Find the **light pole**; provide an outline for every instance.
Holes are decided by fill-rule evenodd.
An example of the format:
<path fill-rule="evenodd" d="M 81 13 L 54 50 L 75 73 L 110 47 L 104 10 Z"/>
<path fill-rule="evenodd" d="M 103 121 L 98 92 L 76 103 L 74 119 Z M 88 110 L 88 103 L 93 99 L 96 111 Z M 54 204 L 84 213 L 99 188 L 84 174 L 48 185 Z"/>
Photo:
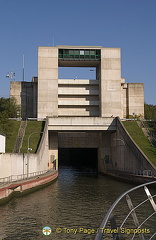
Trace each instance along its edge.
<path fill-rule="evenodd" d="M 125 143 L 123 139 L 118 138 L 113 138 L 113 140 L 117 141 L 121 141 L 123 144 L 119 146 L 125 146 Z M 124 160 L 123 164 L 124 172 L 125 170 L 125 153 L 122 155 L 124 155 L 123 158 Z"/>
<path fill-rule="evenodd" d="M 120 139 L 115 138 L 112 140 L 121 141 L 123 144 L 124 146 L 125 144 L 124 140 L 119 138 Z"/>
<path fill-rule="evenodd" d="M 40 133 L 40 134 L 44 132 L 32 132 L 28 137 L 28 141 L 27 154 L 27 179 L 29 176 L 29 156 L 31 150 L 32 152 L 32 148 L 30 148 L 30 137 L 34 134 Z"/>

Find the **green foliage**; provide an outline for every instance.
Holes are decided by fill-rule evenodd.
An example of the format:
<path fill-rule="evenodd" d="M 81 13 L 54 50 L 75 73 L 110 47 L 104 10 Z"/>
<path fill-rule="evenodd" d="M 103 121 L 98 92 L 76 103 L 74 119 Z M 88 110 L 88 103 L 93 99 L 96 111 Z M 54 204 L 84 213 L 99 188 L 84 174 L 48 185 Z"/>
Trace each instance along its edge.
<path fill-rule="evenodd" d="M 33 149 L 32 150 L 31 153 L 35 153 L 36 152 L 39 145 L 40 140 L 42 136 L 43 135 L 39 133 L 44 130 L 44 123 L 46 122 L 38 121 L 27 121 L 27 126 L 25 131 L 25 135 L 23 141 L 22 147 L 20 152 L 22 153 L 26 153 L 28 148 L 28 138 L 29 138 L 29 142 L 30 146 L 29 147 Z M 30 138 L 28 137 L 30 136 Z"/>
<path fill-rule="evenodd" d="M 10 126 L 9 134 L 7 134 L 6 141 L 6 152 L 8 153 L 12 153 L 13 151 L 17 136 L 18 136 L 18 132 L 20 125 L 21 122 L 19 121 L 13 120 L 9 120 L 9 123 L 11 127 Z"/>
<path fill-rule="evenodd" d="M 16 118 L 18 113 L 20 112 L 20 107 L 16 104 L 16 100 L 13 98 L 0 98 L 0 133 L 6 135 L 7 137 L 11 135 L 12 122 L 9 121 L 9 118 Z"/>
<path fill-rule="evenodd" d="M 125 121 L 123 123 L 126 129 L 135 142 L 155 166 L 156 166 L 156 148 L 152 147 L 148 139 L 144 134 L 142 130 L 138 125 L 136 121 Z"/>
<path fill-rule="evenodd" d="M 145 119 L 156 121 L 156 105 L 148 104 L 145 103 L 144 105 Z"/>
<path fill-rule="evenodd" d="M 15 98 L 0 98 L 0 117 L 3 117 L 3 115 L 6 119 L 6 117 L 11 118 L 16 118 L 20 109 L 19 105 L 17 105 L 16 100 Z"/>
<path fill-rule="evenodd" d="M 146 127 L 149 131 L 151 136 L 154 136 L 152 137 L 156 136 L 156 121 L 144 121 L 145 128 Z"/>

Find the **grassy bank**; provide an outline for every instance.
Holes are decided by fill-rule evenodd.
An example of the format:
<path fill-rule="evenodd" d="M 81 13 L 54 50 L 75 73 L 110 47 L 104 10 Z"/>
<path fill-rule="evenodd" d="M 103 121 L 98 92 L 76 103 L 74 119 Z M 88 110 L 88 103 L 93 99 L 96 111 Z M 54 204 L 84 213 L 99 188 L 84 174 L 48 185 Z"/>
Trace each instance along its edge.
<path fill-rule="evenodd" d="M 138 125 L 136 121 L 125 121 L 123 122 L 122 122 L 126 129 L 129 133 L 132 138 L 136 143 L 139 147 L 149 159 L 156 167 L 156 148 L 152 147 L 148 139 L 144 134 L 142 130 Z"/>
<path fill-rule="evenodd" d="M 11 126 L 9 129 L 9 134 L 6 135 L 6 152 L 8 153 L 12 153 L 13 151 L 17 136 L 18 136 L 18 132 L 20 125 L 21 122 L 20 121 L 10 120 L 9 121 L 9 122 Z"/>
<path fill-rule="evenodd" d="M 26 153 L 27 152 L 28 144 L 28 138 L 31 134 L 30 141 L 30 148 L 32 148 L 32 149 L 31 153 L 35 153 L 37 150 L 42 134 L 39 133 L 42 132 L 44 128 L 44 122 L 40 121 L 29 121 L 28 120 L 26 129 L 25 134 L 23 141 L 22 147 L 20 152 L 23 153 L 23 152 Z M 3 128 L 5 131 L 5 132 L 1 132 L 6 136 L 6 153 L 12 153 L 14 148 L 20 125 L 21 121 L 11 120 L 7 120 L 7 123 L 4 129 L 4 125 Z M 6 134 L 4 133 L 6 132 Z"/>
<path fill-rule="evenodd" d="M 26 153 L 27 152 L 28 144 L 28 137 L 29 139 L 29 146 L 32 150 L 31 153 L 35 153 L 36 152 L 39 145 L 39 144 L 42 134 L 39 133 L 42 132 L 44 128 L 44 122 L 40 121 L 27 121 L 27 125 L 24 138 L 23 141 L 22 147 L 20 152 L 22 153 Z"/>

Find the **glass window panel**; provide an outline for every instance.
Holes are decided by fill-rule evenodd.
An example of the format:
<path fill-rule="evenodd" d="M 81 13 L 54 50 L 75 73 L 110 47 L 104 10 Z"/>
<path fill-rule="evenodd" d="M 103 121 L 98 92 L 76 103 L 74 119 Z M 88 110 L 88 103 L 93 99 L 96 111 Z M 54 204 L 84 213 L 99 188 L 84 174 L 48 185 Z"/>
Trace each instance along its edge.
<path fill-rule="evenodd" d="M 93 50 L 91 50 L 90 53 L 90 55 L 95 55 L 95 51 Z"/>
<path fill-rule="evenodd" d="M 80 50 L 80 55 L 84 55 L 84 50 Z"/>
<path fill-rule="evenodd" d="M 85 50 L 85 55 L 89 55 L 89 50 Z"/>
<path fill-rule="evenodd" d="M 64 52 L 65 54 L 69 54 L 69 50 L 65 49 Z"/>
<path fill-rule="evenodd" d="M 69 54 L 73 55 L 74 54 L 74 50 L 69 50 Z"/>
<path fill-rule="evenodd" d="M 75 50 L 75 55 L 79 55 L 79 50 Z"/>

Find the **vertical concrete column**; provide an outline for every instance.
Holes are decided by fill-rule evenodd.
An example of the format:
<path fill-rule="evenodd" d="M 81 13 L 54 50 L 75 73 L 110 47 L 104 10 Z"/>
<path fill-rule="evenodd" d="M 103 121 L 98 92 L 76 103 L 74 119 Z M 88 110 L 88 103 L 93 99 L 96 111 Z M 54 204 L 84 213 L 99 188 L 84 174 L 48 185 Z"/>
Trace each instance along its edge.
<path fill-rule="evenodd" d="M 126 171 L 126 143 L 123 137 L 119 132 L 117 128 L 117 131 L 114 133 L 112 133 L 112 159 L 113 169 L 121 170 L 122 171 Z"/>
<path fill-rule="evenodd" d="M 128 88 L 128 92 L 129 114 L 130 115 L 132 116 L 135 115 L 143 117 L 144 115 L 144 84 L 142 83 L 129 83 L 127 84 Z"/>
<path fill-rule="evenodd" d="M 100 144 L 98 150 L 98 171 L 104 173 L 107 168 L 111 168 L 112 163 L 111 158 L 111 133 L 100 133 Z"/>
<path fill-rule="evenodd" d="M 118 48 L 102 48 L 101 51 L 101 85 L 100 83 L 101 89 L 101 117 L 106 117 L 117 116 L 121 117 L 121 74 L 120 53 L 120 49 Z"/>
<path fill-rule="evenodd" d="M 55 167 L 53 168 L 58 169 L 58 132 L 49 131 L 49 168 Z"/>
<path fill-rule="evenodd" d="M 37 86 L 38 88 L 37 83 L 32 83 L 33 91 L 33 117 L 36 118 L 37 116 Z"/>
<path fill-rule="evenodd" d="M 101 106 L 100 102 L 101 96 L 101 90 L 100 92 L 101 86 L 101 65 L 100 63 L 98 67 L 96 67 L 96 80 L 100 81 L 99 82 L 99 118 L 101 115 Z"/>
<path fill-rule="evenodd" d="M 38 118 L 44 118 L 47 116 L 58 116 L 58 48 L 56 47 L 39 47 L 38 50 Z"/>

